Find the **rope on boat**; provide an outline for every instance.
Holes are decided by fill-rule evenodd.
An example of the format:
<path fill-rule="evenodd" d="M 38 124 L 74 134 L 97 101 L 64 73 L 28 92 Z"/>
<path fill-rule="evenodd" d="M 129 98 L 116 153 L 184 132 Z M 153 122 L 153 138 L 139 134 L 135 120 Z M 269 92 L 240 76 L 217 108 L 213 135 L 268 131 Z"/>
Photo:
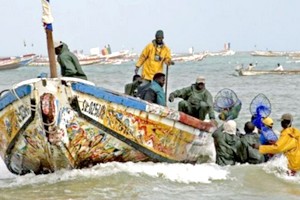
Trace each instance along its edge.
<path fill-rule="evenodd" d="M 22 102 L 23 105 L 28 106 L 28 104 L 21 99 L 16 92 L 16 84 L 15 84 L 11 87 L 13 88 L 8 90 L 18 99 L 18 100 Z M 32 111 L 36 111 L 36 108 L 37 106 L 30 103 L 29 107 L 30 105 L 30 110 Z"/>
<path fill-rule="evenodd" d="M 45 126 L 46 125 L 47 126 L 51 126 L 55 124 L 55 120 L 52 121 L 54 122 L 48 123 L 43 122 L 41 123 Z"/>

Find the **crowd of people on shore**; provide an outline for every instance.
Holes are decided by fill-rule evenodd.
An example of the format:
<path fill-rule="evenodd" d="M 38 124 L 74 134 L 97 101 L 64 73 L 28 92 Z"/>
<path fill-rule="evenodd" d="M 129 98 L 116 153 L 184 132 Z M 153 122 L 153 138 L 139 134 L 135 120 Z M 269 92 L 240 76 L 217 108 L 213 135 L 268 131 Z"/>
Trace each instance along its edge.
<path fill-rule="evenodd" d="M 175 98 L 179 98 L 183 99 L 178 103 L 178 110 L 201 120 L 205 119 L 208 114 L 209 119 L 219 128 L 212 134 L 215 143 L 216 159 L 216 163 L 220 165 L 233 165 L 237 163 L 244 163 L 257 164 L 265 162 L 271 159 L 276 154 L 282 153 L 287 157 L 288 161 L 289 174 L 293 175 L 300 170 L 300 131 L 296 128 L 292 127 L 293 117 L 290 113 L 283 114 L 280 120 L 282 129 L 278 135 L 273 129 L 273 120 L 266 116 L 262 116 L 258 113 L 252 116 L 251 120 L 245 123 L 244 128 L 244 133 L 238 130 L 235 120 L 238 116 L 241 109 L 242 104 L 240 100 L 229 102 L 226 106 L 215 108 L 216 105 L 211 94 L 205 87 L 205 77 L 201 76 L 197 77 L 195 82 L 189 86 L 171 92 L 167 99 L 163 88 L 167 77 L 163 72 L 163 65 L 175 65 L 171 58 L 171 52 L 164 42 L 164 31 L 158 30 L 155 35 L 155 39 L 148 44 L 142 52 L 136 64 L 132 82 L 125 85 L 125 94 L 145 100 L 162 106 L 166 106 L 166 101 L 173 102 Z M 60 41 L 54 43 L 55 52 L 58 56 L 58 61 L 61 67 L 62 76 L 66 76 L 87 79 L 78 62 L 78 60 L 68 49 L 66 44 Z M 215 111 L 219 112 L 218 118 L 223 122 L 219 127 L 215 116 Z M 249 70 L 253 70 L 253 65 L 249 64 Z M 282 70 L 282 66 L 278 63 L 278 70 Z M 141 75 L 137 74 L 142 67 Z"/>

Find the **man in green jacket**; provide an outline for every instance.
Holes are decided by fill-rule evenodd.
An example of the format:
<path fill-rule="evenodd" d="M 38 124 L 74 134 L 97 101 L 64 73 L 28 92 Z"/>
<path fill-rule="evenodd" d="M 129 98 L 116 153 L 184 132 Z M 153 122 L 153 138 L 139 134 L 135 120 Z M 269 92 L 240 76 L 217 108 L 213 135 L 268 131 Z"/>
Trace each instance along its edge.
<path fill-rule="evenodd" d="M 125 85 L 125 94 L 135 97 L 137 97 L 137 92 L 138 88 L 142 82 L 142 79 L 140 75 L 136 74 L 133 77 L 132 83 L 129 83 Z"/>
<path fill-rule="evenodd" d="M 265 159 L 264 155 L 259 153 L 258 149 L 256 149 L 252 146 L 256 146 L 260 144 L 259 140 L 259 136 L 256 132 L 255 134 L 254 131 L 255 127 L 253 123 L 249 121 L 250 122 L 246 122 L 244 128 L 245 134 L 240 136 L 241 144 L 240 148 L 238 151 L 238 152 L 241 162 L 242 163 L 257 164 L 262 163 L 266 160 Z"/>
<path fill-rule="evenodd" d="M 61 69 L 61 75 L 65 77 L 74 77 L 83 79 L 87 80 L 87 76 L 84 73 L 82 69 L 76 56 L 71 52 L 70 52 L 68 47 L 67 44 L 64 43 L 60 41 L 55 41 L 54 44 L 55 52 L 57 56 L 57 60 L 60 65 Z"/>
<path fill-rule="evenodd" d="M 214 139 L 214 141 L 216 149 L 216 162 L 217 164 L 222 166 L 229 165 L 233 165 L 240 161 L 240 158 L 238 154 L 238 151 L 241 147 L 240 148 L 241 144 L 240 138 L 236 135 L 236 122 L 233 120 L 229 120 L 224 122 L 223 126 L 219 127 L 212 135 Z"/>
<path fill-rule="evenodd" d="M 213 98 L 211 94 L 205 87 L 205 79 L 203 76 L 199 76 L 196 80 L 196 83 L 191 85 L 191 86 L 177 90 L 173 92 L 169 95 L 169 101 L 172 102 L 175 100 L 173 99 L 178 97 L 184 99 L 178 103 L 178 110 L 201 120 L 205 119 L 208 113 L 211 120 L 215 120 L 215 116 L 213 108 Z"/>

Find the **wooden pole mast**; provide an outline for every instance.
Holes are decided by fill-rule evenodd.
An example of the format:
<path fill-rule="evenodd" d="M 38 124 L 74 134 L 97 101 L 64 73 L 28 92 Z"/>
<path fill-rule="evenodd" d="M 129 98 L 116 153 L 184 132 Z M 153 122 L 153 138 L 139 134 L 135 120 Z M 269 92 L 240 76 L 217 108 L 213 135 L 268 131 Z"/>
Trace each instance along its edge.
<path fill-rule="evenodd" d="M 50 67 L 50 77 L 52 78 L 56 78 L 57 76 L 57 72 L 55 54 L 54 45 L 52 31 L 53 31 L 52 26 L 53 18 L 51 12 L 50 4 L 50 0 L 41 0 L 43 9 L 43 15 L 42 19 L 44 26 L 46 34 L 47 41 L 47 45 L 48 55 Z"/>

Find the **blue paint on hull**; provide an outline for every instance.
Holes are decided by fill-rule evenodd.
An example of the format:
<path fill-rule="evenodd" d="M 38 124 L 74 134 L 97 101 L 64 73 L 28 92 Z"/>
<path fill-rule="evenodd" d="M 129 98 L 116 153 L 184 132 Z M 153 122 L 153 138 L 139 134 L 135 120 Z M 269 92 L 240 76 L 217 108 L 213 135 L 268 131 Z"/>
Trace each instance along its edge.
<path fill-rule="evenodd" d="M 22 86 L 21 86 L 16 89 L 15 88 L 15 93 L 16 93 L 18 97 L 17 99 L 16 95 L 11 91 L 8 92 L 1 97 L 0 102 L 0 111 L 2 110 L 10 104 L 17 100 L 19 100 L 18 99 L 30 94 L 31 92 L 31 86 L 29 85 L 24 85 Z"/>
<path fill-rule="evenodd" d="M 102 88 L 84 84 L 82 83 L 72 83 L 72 89 L 79 92 L 85 93 L 104 100 L 118 104 L 125 105 L 123 106 L 129 107 L 140 110 L 145 111 L 146 111 L 146 103 L 134 98 L 127 96 Z"/>

